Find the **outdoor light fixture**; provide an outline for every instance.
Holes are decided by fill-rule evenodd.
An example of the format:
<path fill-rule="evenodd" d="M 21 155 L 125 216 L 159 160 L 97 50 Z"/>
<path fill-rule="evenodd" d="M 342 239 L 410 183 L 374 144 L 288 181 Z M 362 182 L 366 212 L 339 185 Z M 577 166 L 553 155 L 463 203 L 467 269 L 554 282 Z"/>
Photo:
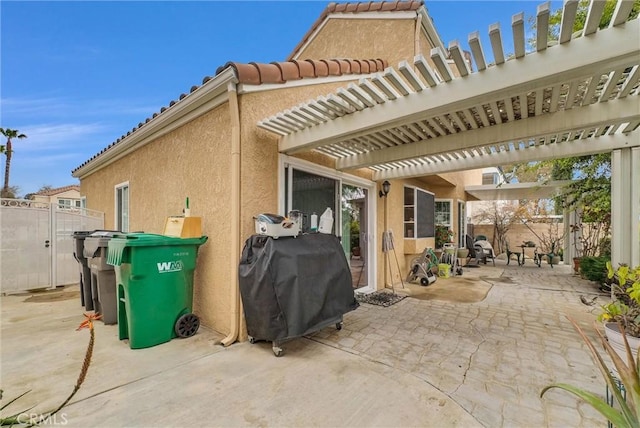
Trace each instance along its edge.
<path fill-rule="evenodd" d="M 382 190 L 379 191 L 379 197 L 386 197 L 388 194 L 390 190 L 390 182 L 386 180 L 382 183 Z"/>

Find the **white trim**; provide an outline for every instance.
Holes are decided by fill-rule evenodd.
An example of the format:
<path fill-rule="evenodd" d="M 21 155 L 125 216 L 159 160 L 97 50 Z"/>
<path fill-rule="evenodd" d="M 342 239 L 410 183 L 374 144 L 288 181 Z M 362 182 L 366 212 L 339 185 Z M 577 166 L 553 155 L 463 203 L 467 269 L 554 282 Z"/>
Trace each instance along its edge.
<path fill-rule="evenodd" d="M 125 181 L 114 186 L 114 229 L 121 230 L 121 225 L 118 220 L 118 199 L 117 195 L 119 190 L 126 187 L 128 191 L 127 194 L 127 230 L 122 232 L 128 232 L 130 228 L 130 211 L 131 191 L 129 181 Z"/>
<path fill-rule="evenodd" d="M 437 31 L 433 23 L 432 19 L 428 13 L 428 9 L 423 5 L 418 11 L 421 18 L 421 28 L 424 32 L 427 38 L 432 45 L 433 48 L 440 47 L 445 50 L 444 44 Z"/>
<path fill-rule="evenodd" d="M 466 236 L 467 221 L 466 217 L 467 209 L 467 201 L 458 199 L 456 199 L 458 211 L 458 216 L 457 220 L 456 225 L 459 226 L 458 231 L 458 241 L 457 243 L 459 248 L 466 247 L 466 239 L 465 234 Z M 461 204 L 464 208 L 464 215 L 461 214 L 460 209 Z"/>
<path fill-rule="evenodd" d="M 118 143 L 74 171 L 71 176 L 81 179 L 105 167 L 149 143 L 228 101 L 228 83 L 238 83 L 233 68 L 227 68 L 223 72 L 204 84 L 199 88 L 133 132 Z"/>
<path fill-rule="evenodd" d="M 430 238 L 435 237 L 435 202 L 436 200 L 434 192 L 425 189 L 414 185 L 403 184 L 403 206 L 402 221 L 403 225 L 402 232 L 402 238 L 405 240 L 414 240 L 419 239 Z M 434 236 L 420 237 L 416 237 L 417 233 L 417 220 L 418 216 L 417 209 L 417 191 L 421 191 L 432 195 L 434 200 Z M 414 220 L 410 221 L 404 221 L 404 207 L 408 206 L 404 202 L 404 188 L 410 188 L 414 190 L 414 202 L 413 206 L 414 214 Z M 414 224 L 414 237 L 405 237 L 404 224 L 411 222 Z"/>
<path fill-rule="evenodd" d="M 440 225 L 444 225 L 449 227 L 449 228 L 453 230 L 453 201 L 455 201 L 451 198 L 434 198 L 434 226 Z M 450 214 L 449 219 L 449 223 L 445 225 L 446 224 L 438 224 L 436 221 L 437 210 L 435 206 L 436 202 L 448 202 L 450 207 L 449 214 Z"/>
<path fill-rule="evenodd" d="M 291 166 L 296 169 L 330 178 L 338 181 L 339 187 L 341 192 L 343 184 L 361 187 L 366 189 L 368 193 L 367 204 L 367 249 L 368 259 L 366 261 L 368 280 L 368 286 L 358 290 L 359 292 L 368 293 L 377 290 L 377 274 L 376 270 L 377 262 L 377 211 L 376 213 L 377 186 L 375 182 L 326 167 L 304 160 L 282 154 L 279 154 L 278 171 L 278 210 L 281 214 L 285 212 L 285 199 L 288 195 L 284 195 L 284 172 L 286 166 Z M 336 219 L 336 224 L 339 225 L 341 220 L 341 209 L 340 212 L 335 213 Z M 292 170 L 290 167 L 288 184 L 291 185 L 292 179 Z M 289 200 L 287 205 L 291 206 L 291 200 Z"/>
<path fill-rule="evenodd" d="M 266 83 L 258 85 L 246 84 L 238 84 L 238 94 L 243 94 L 261 92 L 305 86 L 310 86 L 314 85 L 358 80 L 362 78 L 372 78 L 379 73 L 357 74 L 352 73 L 339 76 L 316 77 L 312 78 L 304 78 L 297 80 L 286 81 L 285 83 Z"/>

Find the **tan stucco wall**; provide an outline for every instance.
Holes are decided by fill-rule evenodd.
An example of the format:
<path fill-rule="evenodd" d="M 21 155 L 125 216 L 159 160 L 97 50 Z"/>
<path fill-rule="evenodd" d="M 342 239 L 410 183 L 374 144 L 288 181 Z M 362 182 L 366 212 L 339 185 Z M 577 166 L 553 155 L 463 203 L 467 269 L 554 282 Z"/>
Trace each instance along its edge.
<path fill-rule="evenodd" d="M 388 20 L 374 19 L 329 19 L 322 30 L 317 35 L 298 55 L 298 59 L 319 59 L 340 58 L 363 59 L 382 59 L 387 60 L 389 65 L 395 67 L 402 59 L 411 62 L 415 54 L 415 19 L 392 19 Z"/>
<path fill-rule="evenodd" d="M 454 242 L 457 242 L 458 232 L 457 220 L 459 215 L 457 201 L 467 201 L 463 185 L 481 184 L 482 170 L 465 171 L 440 175 L 447 180 L 458 185 L 439 186 L 428 184 L 419 178 L 396 180 L 390 180 L 391 189 L 388 195 L 388 228 L 393 231 L 395 247 L 395 254 L 391 252 L 391 268 L 387 261 L 388 278 L 392 278 L 394 285 L 405 279 L 412 259 L 419 255 L 427 247 L 435 248 L 435 238 L 404 239 L 404 187 L 409 186 L 418 188 L 433 193 L 436 199 L 453 199 L 453 212 Z M 378 214 L 377 229 L 380 243 L 384 230 L 384 198 L 377 198 L 377 210 Z M 379 262 L 377 268 L 378 288 L 384 288 L 384 267 L 385 259 L 380 244 L 377 250 Z M 400 266 L 399 270 L 396 263 L 396 256 Z"/>
<path fill-rule="evenodd" d="M 228 264 L 230 240 L 230 207 L 228 202 L 230 191 L 230 129 L 228 108 L 226 104 L 194 120 L 85 178 L 81 183 L 81 193 L 87 196 L 87 208 L 105 212 L 105 228 L 114 229 L 114 185 L 128 181 L 130 192 L 130 231 L 142 231 L 152 233 L 162 233 L 166 217 L 181 215 L 186 196 L 190 198 L 191 215 L 202 217 L 203 234 L 209 236 L 209 241 L 200 248 L 194 282 L 194 312 L 200 316 L 204 325 L 223 332 L 229 323 L 231 271 Z"/>
<path fill-rule="evenodd" d="M 203 234 L 209 236 L 209 242 L 201 248 L 194 283 L 194 312 L 200 316 L 204 325 L 225 334 L 229 332 L 231 313 L 231 294 L 237 272 L 234 255 L 230 253 L 231 243 L 231 126 L 229 105 L 224 104 L 83 179 L 81 193 L 87 196 L 87 207 L 105 212 L 105 228 L 114 228 L 114 185 L 128 181 L 130 190 L 130 229 L 161 234 L 166 217 L 181 214 L 185 197 L 190 196 L 191 215 L 203 217 Z M 349 83 L 343 81 L 239 94 L 241 153 L 240 248 L 255 229 L 253 217 L 261 212 L 278 213 L 278 137 L 256 126 L 258 121 L 304 101 L 328 94 Z M 300 58 L 384 58 L 394 67 L 401 60 L 412 60 L 415 48 L 415 20 L 331 20 Z M 407 260 L 426 246 L 433 246 L 433 239 L 419 240 L 405 256 L 403 237 L 403 180 L 394 180 L 389 198 L 389 226 L 395 233 L 400 271 L 392 270 L 394 283 L 407 274 Z M 305 153 L 294 156 L 325 166 L 333 167 L 334 161 L 317 153 Z M 384 199 L 376 197 L 378 242 L 382 243 Z M 379 262 L 377 268 L 378 288 L 384 287 L 381 243 L 377 249 Z M 436 197 L 446 197 L 443 189 L 432 189 L 415 179 L 406 182 L 436 193 Z M 348 172 L 364 178 L 371 178 L 370 170 Z M 462 183 L 466 178 L 457 175 L 448 179 Z M 419 42 L 426 56 L 431 47 Z M 247 335 L 243 329 L 241 339 Z"/>

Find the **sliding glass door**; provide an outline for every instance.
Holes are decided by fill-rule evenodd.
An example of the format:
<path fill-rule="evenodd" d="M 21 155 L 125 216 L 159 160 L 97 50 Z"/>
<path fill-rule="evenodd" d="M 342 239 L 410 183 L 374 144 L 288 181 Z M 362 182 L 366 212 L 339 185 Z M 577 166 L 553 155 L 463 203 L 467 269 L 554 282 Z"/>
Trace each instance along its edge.
<path fill-rule="evenodd" d="M 375 286 L 370 279 L 374 273 L 373 264 L 375 260 L 375 244 L 370 237 L 374 235 L 370 218 L 374 216 L 375 207 L 368 196 L 375 191 L 375 183 L 359 179 L 355 177 L 351 179 L 335 171 L 293 160 L 291 163 L 283 161 L 282 178 L 284 189 L 282 200 L 285 216 L 293 210 L 300 211 L 303 215 L 303 233 L 310 233 L 312 223 L 312 216 L 316 215 L 319 223 L 323 213 L 330 207 L 334 219 L 332 233 L 339 237 L 347 260 L 351 269 L 354 288 L 368 291 Z"/>

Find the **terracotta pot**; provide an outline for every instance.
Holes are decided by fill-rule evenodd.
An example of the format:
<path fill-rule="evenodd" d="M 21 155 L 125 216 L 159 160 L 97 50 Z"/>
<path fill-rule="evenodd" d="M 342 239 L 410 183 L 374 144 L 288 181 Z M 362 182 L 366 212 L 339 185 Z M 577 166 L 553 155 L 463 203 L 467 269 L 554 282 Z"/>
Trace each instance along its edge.
<path fill-rule="evenodd" d="M 580 264 L 581 258 L 577 257 L 574 257 L 573 259 L 574 267 L 574 271 L 577 275 L 580 271 Z"/>

